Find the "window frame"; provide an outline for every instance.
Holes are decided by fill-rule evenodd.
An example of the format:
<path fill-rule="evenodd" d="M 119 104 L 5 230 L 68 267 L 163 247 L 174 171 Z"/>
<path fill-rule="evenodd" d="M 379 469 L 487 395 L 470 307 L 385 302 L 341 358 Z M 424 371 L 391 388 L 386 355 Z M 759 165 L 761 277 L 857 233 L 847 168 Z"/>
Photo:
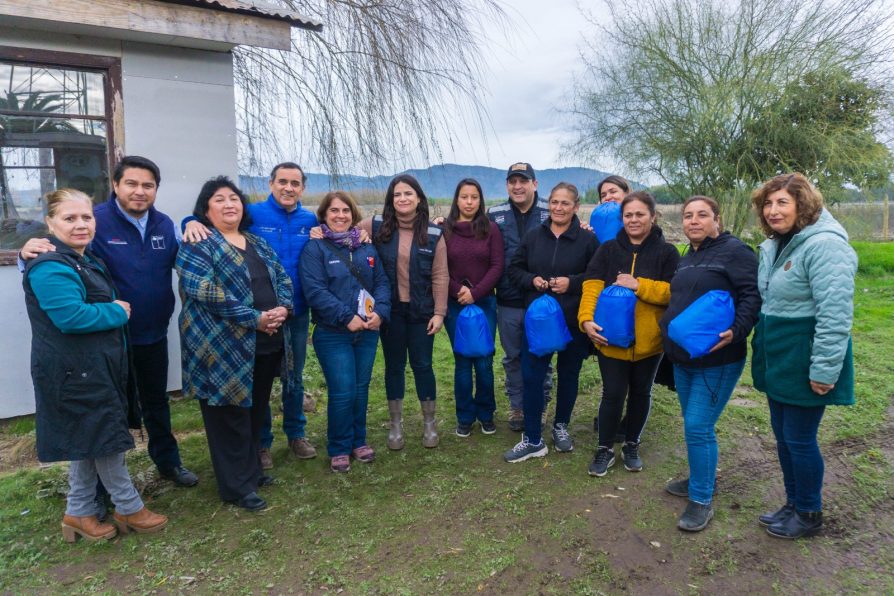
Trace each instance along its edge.
<path fill-rule="evenodd" d="M 112 173 L 123 155 L 123 112 L 121 59 L 117 57 L 27 48 L 0 46 L 0 61 L 26 66 L 72 69 L 104 73 L 105 116 L 98 116 L 59 114 L 53 116 L 75 118 L 86 120 L 97 120 L 105 122 L 107 134 L 107 155 L 108 171 Z M 18 251 L 14 249 L 0 249 L 0 266 L 16 264 Z M 32 114 L 23 112 L 16 115 L 27 116 Z"/>

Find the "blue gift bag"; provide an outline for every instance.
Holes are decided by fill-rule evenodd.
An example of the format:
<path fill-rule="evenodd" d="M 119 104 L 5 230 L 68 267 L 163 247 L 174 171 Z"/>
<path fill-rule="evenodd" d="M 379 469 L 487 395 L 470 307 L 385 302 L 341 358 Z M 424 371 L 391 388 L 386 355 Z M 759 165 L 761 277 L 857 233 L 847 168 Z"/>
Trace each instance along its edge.
<path fill-rule="evenodd" d="M 695 359 L 709 353 L 710 349 L 720 341 L 719 334 L 732 326 L 735 316 L 735 306 L 732 298 L 728 292 L 723 290 L 713 290 L 704 294 L 693 302 L 670 322 L 668 326 L 668 335 L 670 339 L 688 352 L 691 358 Z"/>
<path fill-rule="evenodd" d="M 599 334 L 606 338 L 609 345 L 624 348 L 630 347 L 635 341 L 635 308 L 637 299 L 635 293 L 630 289 L 615 285 L 610 285 L 603 290 L 599 296 L 594 314 L 594 322 L 603 329 Z"/>
<path fill-rule="evenodd" d="M 495 351 L 494 338 L 494 333 L 491 329 L 484 311 L 478 306 L 472 304 L 464 307 L 458 315 L 454 335 L 454 351 L 468 358 L 474 358 L 493 355 Z"/>
<path fill-rule="evenodd" d="M 613 202 L 608 202 L 597 205 L 591 213 L 589 224 L 596 235 L 600 243 L 614 239 L 623 226 L 620 204 Z"/>
<path fill-rule="evenodd" d="M 564 350 L 572 338 L 560 306 L 557 300 L 548 294 L 544 294 L 533 301 L 528 308 L 525 315 L 525 330 L 529 352 L 538 356 L 542 356 Z"/>

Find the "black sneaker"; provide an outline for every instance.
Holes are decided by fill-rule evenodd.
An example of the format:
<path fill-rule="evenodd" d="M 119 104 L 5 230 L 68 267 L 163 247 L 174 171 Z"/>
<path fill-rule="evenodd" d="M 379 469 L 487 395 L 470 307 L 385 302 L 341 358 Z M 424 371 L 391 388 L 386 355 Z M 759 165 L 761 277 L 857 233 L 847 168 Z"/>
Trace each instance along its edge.
<path fill-rule="evenodd" d="M 160 476 L 166 479 L 173 481 L 175 485 L 182 487 L 193 487 L 197 485 L 199 481 L 198 477 L 192 472 L 181 465 L 167 470 L 159 470 Z"/>
<path fill-rule="evenodd" d="M 466 424 L 458 423 L 456 427 L 456 432 L 455 430 L 457 436 L 465 438 L 470 436 L 472 431 L 472 424 Z"/>
<path fill-rule="evenodd" d="M 688 477 L 668 482 L 665 486 L 665 490 L 670 494 L 679 497 L 688 498 L 689 494 L 688 489 L 689 479 Z"/>
<path fill-rule="evenodd" d="M 700 531 L 706 527 L 715 514 L 712 505 L 704 505 L 690 500 L 687 505 L 678 522 L 678 528 L 683 531 L 694 532 Z"/>
<path fill-rule="evenodd" d="M 784 521 L 794 513 L 795 509 L 793 503 L 787 503 L 776 511 L 771 513 L 766 513 L 758 517 L 760 525 L 767 527 L 780 522 Z"/>
<path fill-rule="evenodd" d="M 496 425 L 492 420 L 490 421 L 481 422 L 481 429 L 482 433 L 488 435 L 496 433 Z"/>
<path fill-rule="evenodd" d="M 638 472 L 642 470 L 643 466 L 643 462 L 639 456 L 638 450 L 639 444 L 627 441 L 622 448 L 622 452 L 625 470 L 632 472 Z"/>
<path fill-rule="evenodd" d="M 801 512 L 794 510 L 788 517 L 783 520 L 771 525 L 767 528 L 767 532 L 772 536 L 785 539 L 795 539 L 817 535 L 822 530 L 823 522 L 822 512 Z"/>
<path fill-rule="evenodd" d="M 588 473 L 590 476 L 601 477 L 605 476 L 609 468 L 613 466 L 615 462 L 614 451 L 606 447 L 599 446 L 596 451 L 593 460 L 588 468 Z"/>

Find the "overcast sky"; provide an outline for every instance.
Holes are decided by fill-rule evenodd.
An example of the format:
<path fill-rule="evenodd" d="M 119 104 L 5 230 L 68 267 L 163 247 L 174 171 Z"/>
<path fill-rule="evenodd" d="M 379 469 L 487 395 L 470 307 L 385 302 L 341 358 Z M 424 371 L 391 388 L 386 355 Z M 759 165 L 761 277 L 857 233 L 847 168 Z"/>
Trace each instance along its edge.
<path fill-rule="evenodd" d="M 580 69 L 579 46 L 583 35 L 593 35 L 573 0 L 506 0 L 505 7 L 514 24 L 508 35 L 497 30 L 483 50 L 489 74 L 485 75 L 484 101 L 495 129 L 483 140 L 474 130 L 467 136 L 465 131 L 457 132 L 460 139 L 453 151 L 445 150 L 443 157 L 449 163 L 484 165 L 503 168 L 517 161 L 529 161 L 537 169 L 579 165 L 608 168 L 610 164 L 581 163 L 571 158 L 559 161 L 560 144 L 570 137 L 568 117 L 559 112 L 570 92 L 573 73 Z M 605 12 L 600 2 L 585 2 L 591 11 Z"/>

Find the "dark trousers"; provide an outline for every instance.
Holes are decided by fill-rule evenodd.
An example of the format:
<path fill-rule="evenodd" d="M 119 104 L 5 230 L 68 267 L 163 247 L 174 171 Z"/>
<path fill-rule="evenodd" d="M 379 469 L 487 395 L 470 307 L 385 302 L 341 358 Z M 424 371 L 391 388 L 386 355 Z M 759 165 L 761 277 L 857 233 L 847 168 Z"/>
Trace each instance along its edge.
<path fill-rule="evenodd" d="M 385 377 L 386 395 L 388 400 L 403 399 L 405 392 L 405 372 L 408 356 L 414 379 L 417 396 L 420 401 L 432 400 L 436 399 L 436 384 L 432 364 L 434 336 L 427 333 L 428 322 L 414 323 L 409 321 L 410 312 L 409 303 L 398 303 L 393 305 L 389 322 L 381 331 L 381 340 L 385 366 Z"/>
<path fill-rule="evenodd" d="M 172 432 L 169 402 L 167 393 L 168 363 L 168 351 L 167 338 L 153 344 L 132 346 L 133 352 L 133 369 L 139 394 L 143 420 L 148 436 L 148 453 L 159 470 L 168 471 L 182 465 L 177 442 Z"/>
<path fill-rule="evenodd" d="M 225 501 L 235 501 L 255 491 L 261 474 L 259 455 L 260 436 L 269 403 L 270 394 L 282 355 L 281 351 L 268 355 L 256 355 L 253 375 L 252 404 L 249 408 L 231 405 L 219 406 L 208 405 L 207 400 L 200 400 L 201 409 L 211 458 L 221 499 Z"/>
<path fill-rule="evenodd" d="M 798 511 L 807 512 L 822 511 L 822 500 L 821 495 L 824 473 L 824 462 L 817 441 L 818 428 L 824 413 L 825 406 L 803 407 L 782 403 L 768 397 L 771 424 L 777 443 L 777 449 L 788 503 L 793 503 Z"/>
<path fill-rule="evenodd" d="M 543 395 L 544 379 L 550 366 L 552 353 L 540 356 L 530 353 L 528 349 L 527 337 L 524 335 L 521 356 L 521 365 L 522 369 L 525 436 L 532 444 L 539 444 L 541 439 L 541 419 L 545 406 Z M 576 401 L 579 387 L 579 374 L 583 363 L 589 352 L 589 338 L 578 332 L 574 332 L 572 340 L 565 349 L 557 353 L 556 363 L 557 379 L 555 423 L 568 424 Z"/>
<path fill-rule="evenodd" d="M 651 391 L 654 379 L 662 354 L 659 354 L 634 362 L 604 356 L 600 351 L 597 355 L 603 385 L 602 398 L 599 410 L 599 446 L 611 448 L 614 444 L 614 438 L 619 426 L 624 408 L 625 397 L 627 401 L 627 420 L 625 441 L 638 443 L 648 418 L 651 406 Z"/>

